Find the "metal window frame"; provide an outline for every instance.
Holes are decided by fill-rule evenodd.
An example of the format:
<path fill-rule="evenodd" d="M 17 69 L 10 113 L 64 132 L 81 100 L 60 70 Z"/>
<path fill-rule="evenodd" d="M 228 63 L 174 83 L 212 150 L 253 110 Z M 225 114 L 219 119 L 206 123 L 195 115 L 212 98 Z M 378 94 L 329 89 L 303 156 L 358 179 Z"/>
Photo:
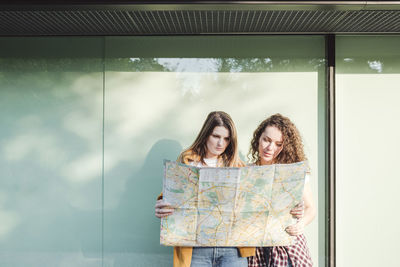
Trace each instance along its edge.
<path fill-rule="evenodd" d="M 335 35 L 326 35 L 325 37 L 326 69 L 326 140 L 328 141 L 326 145 L 326 158 L 325 162 L 326 166 L 325 191 L 326 195 L 325 212 L 326 224 L 325 228 L 326 238 L 326 243 L 325 254 L 327 255 L 326 266 L 332 267 L 336 267 L 336 165 L 335 161 L 336 153 L 336 137 L 335 133 L 336 129 L 335 104 L 336 106 L 335 97 L 336 93 L 335 86 L 335 70 L 336 66 L 335 57 L 335 53 L 336 49 L 335 44 Z"/>

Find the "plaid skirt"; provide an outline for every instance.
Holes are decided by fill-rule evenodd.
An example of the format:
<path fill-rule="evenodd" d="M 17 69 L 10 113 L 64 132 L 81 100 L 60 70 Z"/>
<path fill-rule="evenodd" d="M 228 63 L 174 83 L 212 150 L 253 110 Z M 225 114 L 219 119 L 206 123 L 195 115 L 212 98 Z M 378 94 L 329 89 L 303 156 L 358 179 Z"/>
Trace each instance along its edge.
<path fill-rule="evenodd" d="M 309 267 L 313 266 L 310 254 L 305 237 L 303 234 L 297 236 L 296 242 L 293 246 L 260 247 L 256 247 L 256 255 L 248 258 L 248 267 L 286 267 L 290 266 L 297 267 Z M 291 265 L 288 264 L 290 260 Z"/>

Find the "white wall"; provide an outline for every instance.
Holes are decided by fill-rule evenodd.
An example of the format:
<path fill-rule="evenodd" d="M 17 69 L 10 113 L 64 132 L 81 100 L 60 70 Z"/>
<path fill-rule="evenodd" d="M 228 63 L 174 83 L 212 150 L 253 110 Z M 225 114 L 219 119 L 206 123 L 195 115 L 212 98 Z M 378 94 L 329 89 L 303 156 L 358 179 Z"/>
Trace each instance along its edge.
<path fill-rule="evenodd" d="M 339 37 L 338 42 L 338 51 L 341 51 L 338 57 L 337 92 L 337 132 L 337 154 L 336 158 L 337 164 L 337 203 L 337 267 L 368 266 L 399 266 L 397 256 L 399 245 L 400 231 L 399 226 L 400 216 L 397 210 L 400 202 L 400 195 L 397 191 L 400 187 L 400 176 L 397 169 L 400 147 L 400 128 L 399 124 L 400 112 L 399 102 L 400 96 L 400 68 L 398 48 L 400 44 L 400 37 L 384 37 Z M 347 50 L 357 48 L 358 52 Z"/>

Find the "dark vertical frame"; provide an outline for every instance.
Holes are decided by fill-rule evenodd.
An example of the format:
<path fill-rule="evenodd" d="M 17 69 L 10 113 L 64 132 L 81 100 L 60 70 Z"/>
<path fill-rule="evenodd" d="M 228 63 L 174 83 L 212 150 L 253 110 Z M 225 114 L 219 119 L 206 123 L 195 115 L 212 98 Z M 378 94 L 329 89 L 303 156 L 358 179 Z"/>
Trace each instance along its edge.
<path fill-rule="evenodd" d="M 102 85 L 103 89 L 102 94 L 103 101 L 102 102 L 102 187 L 101 191 L 102 199 L 101 208 L 102 206 L 101 213 L 101 267 L 104 267 L 104 198 L 105 188 L 104 184 L 105 172 L 105 121 L 105 82 L 106 76 L 105 78 L 106 72 L 106 39 L 103 35 L 102 40 L 102 47 L 103 51 L 102 60 Z"/>
<path fill-rule="evenodd" d="M 327 137 L 326 162 L 327 166 L 326 171 L 326 214 L 326 240 L 329 242 L 326 242 L 326 266 L 332 267 L 336 267 L 336 240 L 335 236 L 336 224 L 336 209 L 335 202 L 336 204 L 335 186 L 336 182 L 335 163 L 335 118 L 335 51 L 335 35 L 326 35 L 326 56 L 327 62 L 326 66 L 327 74 L 327 121 Z"/>

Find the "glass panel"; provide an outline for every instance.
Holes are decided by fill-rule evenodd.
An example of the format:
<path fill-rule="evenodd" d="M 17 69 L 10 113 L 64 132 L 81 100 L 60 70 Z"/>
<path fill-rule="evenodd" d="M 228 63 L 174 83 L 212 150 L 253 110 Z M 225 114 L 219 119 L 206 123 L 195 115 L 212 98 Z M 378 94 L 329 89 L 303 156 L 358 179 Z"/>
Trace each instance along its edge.
<path fill-rule="evenodd" d="M 324 251 L 325 247 L 324 232 L 324 128 L 325 71 L 324 52 L 324 38 L 319 36 L 307 37 L 285 37 L 281 36 L 257 37 L 232 36 L 228 37 L 215 36 L 211 37 L 106 37 L 105 146 L 105 194 L 104 245 L 106 266 L 127 266 L 136 264 L 146 266 L 170 266 L 172 261 L 171 248 L 159 246 L 159 221 L 154 215 L 155 200 L 162 187 L 162 159 L 176 159 L 181 150 L 192 143 L 208 113 L 215 110 L 223 110 L 231 115 L 238 129 L 240 154 L 244 159 L 248 152 L 251 136 L 257 125 L 266 117 L 278 112 L 290 117 L 297 125 L 304 138 L 306 153 L 310 161 L 313 176 L 311 182 L 315 201 L 319 206 L 319 217 L 305 230 L 315 265 L 324 266 Z"/>
<path fill-rule="evenodd" d="M 102 107 L 103 97 L 102 68 L 103 43 L 101 38 L 0 38 L 0 45 L 0 195 L 0 266 L 85 266 L 101 266 L 101 239 L 102 235 L 101 220 L 102 130 Z"/>
<path fill-rule="evenodd" d="M 103 38 L 0 38 L 0 122 L 3 126 L 0 135 L 0 240 L 1 266 L 170 266 L 172 260 L 171 249 L 159 246 L 159 220 L 154 217 L 154 201 L 161 190 L 162 158 L 175 159 L 181 150 L 192 142 L 209 111 L 224 110 L 231 114 L 238 128 L 241 157 L 246 157 L 252 132 L 261 120 L 274 113 L 279 112 L 289 117 L 296 123 L 304 138 L 306 152 L 311 164 L 312 174 L 311 184 L 320 215 L 307 229 L 306 233 L 314 262 L 324 266 L 325 235 L 324 204 L 325 93 L 324 38 L 318 36 L 220 37 L 106 37 L 106 62 L 105 85 L 103 78 Z M 102 137 L 104 133 L 105 181 L 102 185 Z M 105 256 L 102 263 L 102 248 Z"/>
<path fill-rule="evenodd" d="M 337 72 L 336 79 L 337 117 L 336 142 L 337 155 L 336 159 L 337 165 L 337 194 L 336 198 L 337 210 L 337 266 L 341 267 L 350 266 L 398 266 L 396 256 L 398 249 L 398 239 L 400 235 L 398 224 L 400 217 L 397 212 L 397 207 L 400 200 L 400 196 L 397 191 L 400 186 L 400 181 L 396 169 L 400 147 L 398 119 L 400 115 L 400 109 L 398 103 L 400 96 L 399 86 L 400 82 L 400 36 L 339 36 L 337 40 Z"/>

